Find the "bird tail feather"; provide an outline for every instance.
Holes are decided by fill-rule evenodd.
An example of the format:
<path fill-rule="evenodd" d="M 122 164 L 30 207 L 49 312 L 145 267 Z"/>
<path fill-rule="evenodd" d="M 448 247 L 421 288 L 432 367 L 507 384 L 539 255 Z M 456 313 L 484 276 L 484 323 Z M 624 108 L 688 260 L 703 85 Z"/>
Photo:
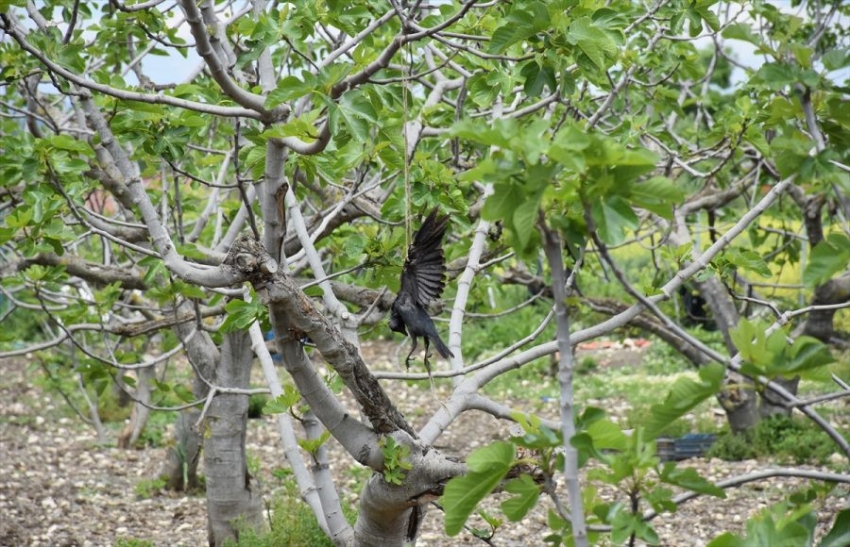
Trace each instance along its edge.
<path fill-rule="evenodd" d="M 434 344 L 438 352 L 442 357 L 446 359 L 453 358 L 454 356 L 453 354 L 439 336 L 434 336 L 431 340 Z"/>

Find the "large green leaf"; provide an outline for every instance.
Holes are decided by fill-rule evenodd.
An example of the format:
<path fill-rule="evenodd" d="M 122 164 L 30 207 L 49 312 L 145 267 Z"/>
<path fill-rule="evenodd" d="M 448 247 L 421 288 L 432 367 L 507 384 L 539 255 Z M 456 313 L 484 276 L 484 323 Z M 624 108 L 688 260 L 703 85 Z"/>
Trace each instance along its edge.
<path fill-rule="evenodd" d="M 513 229 L 522 249 L 527 247 L 535 230 L 535 225 L 539 212 L 539 196 L 536 200 L 533 196 L 529 196 L 526 200 L 515 206 L 513 217 Z"/>
<path fill-rule="evenodd" d="M 762 256 L 754 250 L 732 247 L 725 250 L 722 256 L 732 264 L 737 267 L 743 269 L 753 272 L 765 278 L 769 278 L 772 274 L 767 264 Z"/>
<path fill-rule="evenodd" d="M 554 92 L 557 87 L 557 81 L 555 72 L 552 67 L 547 64 L 541 64 L 536 60 L 530 60 L 522 69 L 520 74 L 525 79 L 524 88 L 525 93 L 530 97 L 536 97 L 540 95 L 545 87 L 548 87 L 550 92 Z"/>
<path fill-rule="evenodd" d="M 735 329 L 730 329 L 730 337 L 744 361 L 740 372 L 753 376 L 763 375 L 772 378 L 780 375 L 792 376 L 830 364 L 834 359 L 828 347 L 817 339 L 807 336 L 800 336 L 792 344 L 788 344 L 786 330 L 778 329 L 767 336 L 765 325 L 751 322 L 744 318 Z"/>
<path fill-rule="evenodd" d="M 804 525 L 797 522 L 791 522 L 778 529 L 775 521 L 769 516 L 753 519 L 747 522 L 746 536 L 742 538 L 728 532 L 716 538 L 709 543 L 707 547 L 805 547 L 810 544 L 809 537 L 809 531 Z"/>
<path fill-rule="evenodd" d="M 721 34 L 725 39 L 731 39 L 745 41 L 757 46 L 761 45 L 763 41 L 762 37 L 753 32 L 751 25 L 744 23 L 733 23 L 724 28 Z"/>
<path fill-rule="evenodd" d="M 726 498 L 726 494 L 724 490 L 700 476 L 695 469 L 678 467 L 674 462 L 667 462 L 663 467 L 659 478 L 665 483 L 675 485 L 698 493 L 715 496 L 721 498 Z"/>
<path fill-rule="evenodd" d="M 622 451 L 627 449 L 629 441 L 628 436 L 623 432 L 622 428 L 607 418 L 603 418 L 595 421 L 587 426 L 586 431 L 593 441 L 593 445 L 598 449 L 606 449 Z"/>
<path fill-rule="evenodd" d="M 608 245 L 616 245 L 624 241 L 627 230 L 633 230 L 638 227 L 639 219 L 627 201 L 618 195 L 609 195 L 598 201 L 593 206 L 592 213 L 601 239 Z"/>
<path fill-rule="evenodd" d="M 262 321 L 268 313 L 266 308 L 257 299 L 247 302 L 241 300 L 235 299 L 227 303 L 225 307 L 227 314 L 225 320 L 219 328 L 219 332 L 229 332 L 246 329 L 255 321 Z"/>
<path fill-rule="evenodd" d="M 666 177 L 656 176 L 630 186 L 630 199 L 637 206 L 650 211 L 664 218 L 671 218 L 673 206 L 681 203 L 685 195 L 681 188 L 675 185 L 672 180 Z"/>
<path fill-rule="evenodd" d="M 339 101 L 336 109 L 332 110 L 331 115 L 332 124 L 338 129 L 343 125 L 360 141 L 367 141 L 373 127 L 379 123 L 378 116 L 372 104 L 361 90 L 357 90 L 345 94 Z"/>
<path fill-rule="evenodd" d="M 492 34 L 488 51 L 495 54 L 503 53 L 511 46 L 519 42 L 530 38 L 542 30 L 548 27 L 550 19 L 546 3 L 539 1 L 534 1 L 524 5 L 516 4 L 505 18 L 505 23 Z"/>
<path fill-rule="evenodd" d="M 263 414 L 273 414 L 288 413 L 293 406 L 299 403 L 301 396 L 299 392 L 291 384 L 283 385 L 283 393 L 275 398 L 267 400 L 263 407 Z"/>
<path fill-rule="evenodd" d="M 835 361 L 833 356 L 828 346 L 815 338 L 807 336 L 799 336 L 791 346 L 787 348 L 780 359 L 776 360 L 775 365 L 769 372 L 775 371 L 787 375 L 792 375 L 827 365 Z"/>
<path fill-rule="evenodd" d="M 725 532 L 711 541 L 707 547 L 744 547 L 745 543 L 743 539 L 730 532 Z"/>
<path fill-rule="evenodd" d="M 764 328 L 756 325 L 747 319 L 742 319 L 735 328 L 729 331 L 730 338 L 744 361 L 754 361 L 758 356 L 765 344 Z"/>
<path fill-rule="evenodd" d="M 459 122 L 452 127 L 451 134 L 458 137 L 489 146 L 494 146 L 507 149 L 511 147 L 511 137 L 519 131 L 515 120 L 497 120 L 491 124 L 487 124 L 480 120 L 464 120 Z"/>
<path fill-rule="evenodd" d="M 850 261 L 850 238 L 844 234 L 836 233 L 829 235 L 815 246 L 803 274 L 803 282 L 808 287 L 814 287 L 827 281 L 837 273 L 846 270 Z"/>
<path fill-rule="evenodd" d="M 513 20 L 496 30 L 491 38 L 488 51 L 495 54 L 502 53 L 511 46 L 536 34 L 534 23 L 533 15 L 526 12 L 519 11 L 512 14 Z"/>
<path fill-rule="evenodd" d="M 762 65 L 756 73 L 750 80 L 750 85 L 758 87 L 762 87 L 774 91 L 778 91 L 783 89 L 788 86 L 797 82 L 799 77 L 799 72 L 797 67 L 785 63 L 773 62 Z"/>
<path fill-rule="evenodd" d="M 825 53 L 821 58 L 825 68 L 829 71 L 839 70 L 849 65 L 850 65 L 850 48 L 837 48 Z"/>
<path fill-rule="evenodd" d="M 265 103 L 265 108 L 273 108 L 278 105 L 301 97 L 313 91 L 317 84 L 314 76 L 304 71 L 304 80 L 295 76 L 286 76 L 279 82 L 277 87 L 268 96 Z"/>
<path fill-rule="evenodd" d="M 474 451 L 467 459 L 467 465 L 471 471 L 465 475 L 451 479 L 446 485 L 442 499 L 446 511 L 445 524 L 446 533 L 450 536 L 457 535 L 477 505 L 485 496 L 489 495 L 502 480 L 513 463 L 515 453 L 514 444 L 502 441 L 498 441 L 492 444 Z"/>
<path fill-rule="evenodd" d="M 57 148 L 64 150 L 79 152 L 92 157 L 94 154 L 89 144 L 84 141 L 78 140 L 68 135 L 58 134 L 60 135 L 55 135 L 50 138 L 50 143 Z"/>
<path fill-rule="evenodd" d="M 585 16 L 572 21 L 568 29 L 568 41 L 578 47 L 599 69 L 606 69 L 610 64 L 609 59 L 613 59 L 616 55 L 618 50 L 617 45 L 611 36 L 595 25 L 594 21 Z"/>
<path fill-rule="evenodd" d="M 524 197 L 520 188 L 513 184 L 496 184 L 493 188 L 493 194 L 488 197 L 482 210 L 482 216 L 487 220 L 495 221 L 508 218 L 512 218 L 514 209 L 518 203 L 524 202 Z"/>
<path fill-rule="evenodd" d="M 505 515 L 512 521 L 516 522 L 521 520 L 536 504 L 540 494 L 540 488 L 532 479 L 529 475 L 524 474 L 506 483 L 504 490 L 510 493 L 516 495 L 502 502 L 501 508 Z"/>
<path fill-rule="evenodd" d="M 645 424 L 645 433 L 648 438 L 655 438 L 667 427 L 676 420 L 689 412 L 703 401 L 715 395 L 720 389 L 725 373 L 725 369 L 721 364 L 713 363 L 700 368 L 698 382 L 688 378 L 680 378 L 675 381 L 663 403 L 652 405 L 649 418 Z"/>
<path fill-rule="evenodd" d="M 837 515 L 832 528 L 826 536 L 822 540 L 818 547 L 844 547 L 850 545 L 850 509 L 844 509 Z"/>

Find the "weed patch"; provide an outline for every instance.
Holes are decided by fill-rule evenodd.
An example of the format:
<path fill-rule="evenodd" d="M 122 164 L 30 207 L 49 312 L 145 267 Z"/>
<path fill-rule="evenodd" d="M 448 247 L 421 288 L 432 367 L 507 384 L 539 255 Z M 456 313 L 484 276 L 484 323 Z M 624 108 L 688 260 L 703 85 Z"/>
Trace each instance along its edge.
<path fill-rule="evenodd" d="M 708 457 L 714 457 L 729 461 L 769 457 L 775 458 L 781 462 L 791 462 L 795 464 L 810 463 L 825 464 L 836 450 L 835 444 L 829 436 L 814 424 L 806 420 L 778 415 L 763 420 L 751 430 L 742 434 L 724 433 L 718 436 L 717 440 L 707 454 Z"/>

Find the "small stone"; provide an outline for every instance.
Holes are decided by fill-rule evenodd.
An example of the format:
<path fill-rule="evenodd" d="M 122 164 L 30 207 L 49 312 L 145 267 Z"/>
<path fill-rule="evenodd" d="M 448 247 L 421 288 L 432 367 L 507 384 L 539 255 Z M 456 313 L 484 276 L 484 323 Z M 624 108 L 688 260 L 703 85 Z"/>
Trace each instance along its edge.
<path fill-rule="evenodd" d="M 844 456 L 836 452 L 831 455 L 828 459 L 828 463 L 832 465 L 841 465 L 847 463 L 847 458 Z"/>

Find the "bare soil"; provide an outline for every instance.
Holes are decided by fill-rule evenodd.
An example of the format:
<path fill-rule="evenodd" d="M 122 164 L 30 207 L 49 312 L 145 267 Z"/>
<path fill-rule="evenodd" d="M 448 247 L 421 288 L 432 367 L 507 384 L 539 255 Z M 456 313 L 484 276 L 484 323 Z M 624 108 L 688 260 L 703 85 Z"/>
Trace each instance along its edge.
<path fill-rule="evenodd" d="M 154 446 L 139 451 L 97 446 L 95 432 L 70 415 L 59 395 L 47 394 L 33 384 L 34 372 L 28 369 L 26 360 L 0 360 L 3 381 L 0 387 L 0 546 L 80 546 L 113 545 L 132 539 L 148 541 L 157 546 L 202 545 L 207 543 L 205 498 L 158 491 L 145 500 L 136 495 L 138 483 L 157 476 L 166 449 Z M 781 501 L 805 483 L 797 479 L 782 478 L 753 483 L 730 491 L 727 499 L 700 497 L 682 506 L 676 514 L 661 516 L 653 522 L 664 546 L 703 546 L 723 531 L 742 532 L 747 518 L 770 504 Z M 509 425 L 477 411 L 464 414 L 439 440 L 436 448 L 462 457 L 475 448 L 509 436 Z M 270 500 L 281 486 L 271 471 L 286 466 L 272 416 L 249 421 L 248 452 L 257 462 L 266 497 Z M 540 504 L 522 523 L 507 523 L 492 539 L 493 546 L 543 545 L 546 534 L 546 504 Z M 391 395 L 416 428 L 422 425 L 448 395 L 447 387 L 435 389 L 392 389 Z M 756 461 L 734 462 L 693 459 L 682 464 L 697 469 L 706 479 L 717 480 L 771 466 L 772 462 Z M 444 536 L 442 514 L 435 508 L 429 510 L 418 545 L 437 546 L 484 545 L 466 531 L 453 539 Z M 352 462 L 333 444 L 332 470 L 338 477 L 345 503 L 356 504 L 359 489 L 358 479 L 367 475 L 363 470 L 352 469 Z M 590 350 L 601 366 L 622 366 L 640 359 L 643 351 L 639 348 L 595 348 Z M 838 488 L 833 495 L 818 503 L 819 534 L 828 529 L 838 511 L 847 506 L 847 488 Z M 394 361 L 397 345 L 379 342 L 363 344 L 368 363 Z M 501 495 L 487 501 L 488 512 L 497 516 Z M 604 499 L 626 499 L 603 488 L 598 493 Z M 527 408 L 530 401 L 507 401 L 516 408 Z M 542 411 L 556 417 L 557 407 L 554 402 Z M 612 402 L 611 410 L 617 413 L 617 402 Z"/>

